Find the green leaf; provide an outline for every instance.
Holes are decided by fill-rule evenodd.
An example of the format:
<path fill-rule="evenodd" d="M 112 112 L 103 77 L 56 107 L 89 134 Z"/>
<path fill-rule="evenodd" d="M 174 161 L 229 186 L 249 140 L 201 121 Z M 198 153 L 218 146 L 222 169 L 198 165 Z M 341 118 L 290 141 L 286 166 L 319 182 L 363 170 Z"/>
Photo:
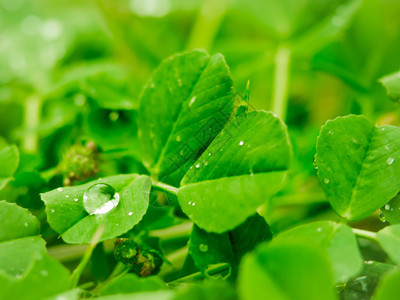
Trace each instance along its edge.
<path fill-rule="evenodd" d="M 17 278 L 12 278 L 0 271 L 0 299 L 41 299 L 66 291 L 69 287 L 69 271 L 56 260 L 49 256 L 36 252 L 33 256 L 34 258 L 26 270 Z M 30 254 L 32 257 L 32 252 Z"/>
<path fill-rule="evenodd" d="M 390 97 L 394 100 L 400 100 L 400 72 L 398 72 L 386 76 L 382 78 L 379 80 L 381 83 L 385 88 L 389 97 Z"/>
<path fill-rule="evenodd" d="M 233 287 L 229 282 L 222 280 L 217 280 L 205 280 L 198 284 L 190 284 L 183 288 L 179 290 L 174 300 L 185 300 L 189 299 L 194 300 L 236 300 L 237 296 Z"/>
<path fill-rule="evenodd" d="M 40 230 L 40 225 L 38 220 L 27 210 L 13 203 L 9 203 L 5 201 L 0 201 L 0 220 L 2 220 L 0 223 L 0 243 L 11 240 L 36 235 L 38 235 Z"/>
<path fill-rule="evenodd" d="M 0 149 L 0 166 L 1 164 L 0 173 L 0 190 L 11 180 L 18 166 L 19 162 L 19 153 L 18 148 L 14 145 L 7 145 L 1 148 Z"/>
<path fill-rule="evenodd" d="M 189 253 L 193 259 L 197 268 L 204 271 L 211 265 L 221 263 L 229 263 L 235 275 L 237 266 L 244 255 L 248 252 L 252 251 L 258 243 L 272 239 L 272 234 L 267 223 L 264 218 L 257 214 L 254 215 L 250 217 L 242 224 L 237 227 L 233 230 L 222 234 L 209 233 L 201 229 L 194 225 L 189 242 Z"/>
<path fill-rule="evenodd" d="M 164 61 L 155 72 L 143 91 L 140 99 L 139 114 L 139 140 L 145 166 L 161 181 L 177 184 L 190 166 L 198 157 L 201 150 L 205 148 L 219 132 L 230 118 L 233 108 L 233 100 L 234 92 L 229 70 L 222 55 L 218 54 L 211 57 L 203 51 L 194 51 L 176 55 Z"/>
<path fill-rule="evenodd" d="M 326 250 L 332 267 L 334 278 L 336 283 L 345 282 L 356 275 L 362 270 L 363 262 L 358 246 L 357 241 L 350 227 L 330 221 L 318 221 L 306 225 L 302 225 L 281 233 L 274 240 L 274 242 L 301 241 L 320 247 Z"/>
<path fill-rule="evenodd" d="M 239 115 L 228 124 L 214 140 L 198 160 L 186 174 L 181 183 L 178 193 L 178 198 L 181 208 L 189 218 L 201 228 L 207 231 L 220 233 L 232 229 L 243 222 L 256 211 L 257 208 L 282 188 L 291 157 L 291 150 L 285 125 L 272 113 L 261 111 L 254 111 Z"/>
<path fill-rule="evenodd" d="M 399 224 L 400 222 L 400 194 L 399 194 L 395 196 L 395 197 L 382 207 L 381 206 L 381 211 L 383 216 L 385 220 L 392 224 Z"/>
<path fill-rule="evenodd" d="M 373 298 L 375 300 L 381 300 L 396 299 L 399 297 L 400 293 L 400 270 L 396 270 L 396 271 L 391 272 L 383 277 L 379 283 Z"/>
<path fill-rule="evenodd" d="M 134 227 L 143 217 L 147 210 L 149 203 L 149 194 L 151 186 L 151 179 L 147 176 L 142 176 L 134 174 L 107 177 L 78 186 L 59 188 L 55 190 L 42 194 L 42 199 L 45 203 L 49 222 L 51 227 L 58 232 L 67 243 L 76 243 L 80 244 L 89 243 L 93 235 L 101 224 L 105 224 L 105 230 L 100 240 L 102 241 L 116 237 L 126 232 Z M 110 185 L 120 194 L 120 200 L 118 205 L 108 213 L 100 215 L 88 215 L 83 205 L 83 196 L 86 190 L 96 183 L 105 183 Z"/>
<path fill-rule="evenodd" d="M 328 259 L 325 254 L 314 247 L 295 243 L 277 244 L 272 243 L 261 245 L 252 253 L 245 256 L 239 270 L 239 274 L 238 285 L 240 298 L 244 300 L 257 299 L 292 300 L 291 299 L 305 300 L 336 299 L 335 293 L 333 287 L 333 280 Z"/>
<path fill-rule="evenodd" d="M 400 245 L 400 225 L 393 225 L 384 228 L 377 233 L 377 238 L 381 246 L 395 263 L 400 266 L 400 251 L 399 253 Z"/>
<path fill-rule="evenodd" d="M 161 291 L 143 292 L 127 294 L 118 294 L 103 296 L 97 298 L 95 299 L 104 300 L 129 300 L 133 299 L 148 300 L 173 300 L 175 297 L 175 292 L 170 290 L 164 290 L 166 291 Z"/>
<path fill-rule="evenodd" d="M 337 213 L 348 220 L 358 220 L 367 217 L 393 198 L 400 191 L 400 169 L 398 165 L 400 161 L 400 128 L 393 126 L 373 126 L 365 117 L 350 115 L 345 117 L 340 117 L 329 121 L 322 127 L 317 143 L 316 165 L 318 169 L 318 177 L 328 200 Z"/>
<path fill-rule="evenodd" d="M 131 273 L 115 279 L 102 287 L 101 294 L 102 295 L 125 294 L 137 292 L 153 291 L 157 290 L 166 289 L 166 284 L 159 278 L 154 276 L 145 278 L 140 278 L 136 275 Z"/>
<path fill-rule="evenodd" d="M 394 265 L 369 261 L 365 262 L 363 271 L 356 277 L 339 287 L 340 298 L 344 300 L 349 300 L 370 299 L 373 294 L 378 283 L 382 277 L 385 273 L 390 272 L 396 269 Z"/>

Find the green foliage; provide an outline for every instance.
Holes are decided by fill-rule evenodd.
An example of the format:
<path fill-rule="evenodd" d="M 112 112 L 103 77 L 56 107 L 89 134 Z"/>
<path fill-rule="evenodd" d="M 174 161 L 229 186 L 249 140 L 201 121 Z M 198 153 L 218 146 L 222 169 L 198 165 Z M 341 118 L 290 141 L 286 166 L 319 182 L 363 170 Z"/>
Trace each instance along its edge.
<path fill-rule="evenodd" d="M 287 300 L 340 299 L 344 300 L 397 299 L 399 294 L 400 202 L 400 86 L 399 76 L 400 56 L 400 2 L 387 0 L 244 0 L 222 1 L 204 0 L 54 1 L 0 0 L 0 247 L 0 299 L 136 299 L 205 300 L 268 299 Z"/>

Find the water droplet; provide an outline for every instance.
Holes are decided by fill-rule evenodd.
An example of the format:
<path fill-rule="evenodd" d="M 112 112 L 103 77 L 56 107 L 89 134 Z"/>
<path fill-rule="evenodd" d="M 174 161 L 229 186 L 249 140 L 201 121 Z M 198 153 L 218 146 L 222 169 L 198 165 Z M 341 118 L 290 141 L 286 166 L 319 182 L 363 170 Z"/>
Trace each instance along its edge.
<path fill-rule="evenodd" d="M 365 261 L 365 263 L 370 265 L 373 264 L 373 261 L 369 260 L 370 261 Z"/>
<path fill-rule="evenodd" d="M 328 134 L 333 135 L 334 133 L 334 132 L 330 130 L 329 132 L 328 130 Z"/>
<path fill-rule="evenodd" d="M 193 201 L 192 206 L 195 206 L 197 204 L 194 202 Z"/>
<path fill-rule="evenodd" d="M 61 188 L 57 188 L 57 191 L 62 192 L 63 190 L 63 188 L 59 187 Z"/>
<path fill-rule="evenodd" d="M 208 154 L 210 157 L 212 155 L 210 151 Z"/>
<path fill-rule="evenodd" d="M 78 198 L 74 198 L 74 201 L 77 202 L 78 202 L 79 199 Z"/>
<path fill-rule="evenodd" d="M 330 180 L 327 178 L 326 178 L 323 180 L 325 184 L 329 184 Z"/>
<path fill-rule="evenodd" d="M 190 109 L 191 105 L 192 106 L 196 99 L 196 96 L 192 97 L 188 105 Z"/>
<path fill-rule="evenodd" d="M 385 223 L 387 222 L 387 221 L 383 213 L 381 212 L 380 211 L 379 217 L 380 221 L 381 221 Z"/>
<path fill-rule="evenodd" d="M 130 216 L 134 215 L 132 214 L 134 213 L 130 211 L 128 214 Z"/>
<path fill-rule="evenodd" d="M 317 232 L 322 232 L 322 227 L 318 227 L 317 230 Z"/>
<path fill-rule="evenodd" d="M 109 117 L 110 121 L 115 122 L 119 119 L 119 113 L 116 111 L 112 111 L 111 113 L 110 111 Z"/>
<path fill-rule="evenodd" d="M 188 205 L 191 205 L 192 202 L 190 201 L 189 200 Z"/>
<path fill-rule="evenodd" d="M 67 195 L 64 197 L 68 198 L 71 196 Z"/>
<path fill-rule="evenodd" d="M 176 138 L 176 141 L 179 142 L 181 141 L 181 136 L 178 135 Z"/>
<path fill-rule="evenodd" d="M 383 127 L 381 127 L 381 131 L 385 131 L 385 128 Z"/>
<path fill-rule="evenodd" d="M 393 164 L 393 163 L 395 160 L 395 158 L 389 157 L 389 159 L 388 157 L 386 161 L 387 165 L 389 165 Z"/>
<path fill-rule="evenodd" d="M 42 276 L 48 276 L 48 272 L 45 270 L 41 270 L 40 273 Z"/>
<path fill-rule="evenodd" d="M 389 146 L 387 145 L 383 148 L 385 148 L 385 150 L 389 150 Z"/>
<path fill-rule="evenodd" d="M 241 147 L 244 143 L 244 141 L 240 141 L 239 144 Z"/>
<path fill-rule="evenodd" d="M 250 173 L 250 176 L 254 176 L 254 173 Z"/>
<path fill-rule="evenodd" d="M 390 204 L 387 204 L 384 206 L 385 210 L 390 210 L 391 207 Z"/>
<path fill-rule="evenodd" d="M 180 78 L 177 79 L 177 80 L 179 87 L 182 87 L 182 82 Z"/>
<path fill-rule="evenodd" d="M 107 184 L 99 183 L 92 186 L 86 190 L 83 196 L 83 202 L 85 210 L 91 215 L 96 214 L 103 214 L 107 213 L 117 206 L 119 202 L 120 197 L 113 187 Z"/>
<path fill-rule="evenodd" d="M 28 227 L 28 223 L 26 221 L 24 224 L 25 227 Z"/>
<path fill-rule="evenodd" d="M 200 164 L 196 164 L 196 168 L 199 168 L 200 166 Z"/>
<path fill-rule="evenodd" d="M 193 169 L 193 166 L 191 166 L 190 169 Z"/>
<path fill-rule="evenodd" d="M 56 211 L 53 209 L 51 209 L 51 212 L 54 213 Z"/>
<path fill-rule="evenodd" d="M 201 243 L 200 245 L 199 243 L 199 250 L 202 252 L 207 252 L 208 250 L 208 245 L 206 244 Z"/>

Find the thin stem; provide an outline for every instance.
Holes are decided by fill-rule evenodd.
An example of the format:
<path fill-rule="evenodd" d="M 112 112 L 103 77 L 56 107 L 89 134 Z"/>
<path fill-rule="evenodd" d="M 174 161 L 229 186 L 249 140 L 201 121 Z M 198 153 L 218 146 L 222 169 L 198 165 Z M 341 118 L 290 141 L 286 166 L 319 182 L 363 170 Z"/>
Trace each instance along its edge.
<path fill-rule="evenodd" d="M 105 229 L 105 225 L 99 227 L 93 236 L 93 237 L 90 244 L 87 248 L 79 264 L 73 272 L 71 276 L 71 287 L 74 288 L 76 287 L 78 283 L 82 273 L 88 263 L 94 249 L 103 235 Z"/>
<path fill-rule="evenodd" d="M 186 49 L 188 50 L 192 50 L 197 48 L 201 48 L 209 51 L 211 47 L 219 28 L 227 9 L 228 4 L 228 0 L 221 0 L 217 1 L 213 0 L 205 0 L 203 4 L 200 9 L 196 20 L 193 26 L 188 42 Z"/>
<path fill-rule="evenodd" d="M 97 293 L 106 285 L 112 281 L 113 281 L 123 276 L 129 272 L 130 270 L 130 268 L 123 264 L 119 262 L 115 267 L 113 271 L 109 277 L 104 281 L 99 284 L 93 291 L 93 293 Z"/>
<path fill-rule="evenodd" d="M 22 142 L 22 146 L 25 151 L 29 153 L 33 153 L 37 151 L 38 145 L 38 140 L 37 127 L 39 126 L 40 122 L 42 103 L 42 99 L 39 95 L 35 94 L 28 97 L 25 104 L 24 115 L 24 121 L 25 133 Z"/>
<path fill-rule="evenodd" d="M 216 275 L 225 271 L 229 269 L 230 265 L 227 263 L 222 263 L 213 266 L 206 271 L 206 273 L 210 276 Z M 202 279 L 205 277 L 204 272 L 197 272 L 170 282 L 168 283 L 170 284 L 187 281 L 189 280 Z"/>
<path fill-rule="evenodd" d="M 272 111 L 278 115 L 282 120 L 285 120 L 287 107 L 287 100 L 289 83 L 290 71 L 291 53 L 290 49 L 285 46 L 281 46 L 276 50 L 275 61 L 274 84 L 273 88 L 272 103 Z"/>
<path fill-rule="evenodd" d="M 149 235 L 154 237 L 158 237 L 164 240 L 162 241 L 175 239 L 188 236 L 192 230 L 193 224 L 192 222 L 186 222 L 181 224 L 167 228 L 163 229 L 150 231 Z"/>
<path fill-rule="evenodd" d="M 160 274 L 159 274 L 161 277 L 170 273 L 178 270 L 183 266 L 185 259 L 188 254 L 188 246 L 185 246 L 178 250 L 167 255 L 166 260 L 170 263 L 168 264 L 164 263 L 161 270 Z"/>
<path fill-rule="evenodd" d="M 358 237 L 370 240 L 376 242 L 377 242 L 377 233 L 365 230 L 360 229 L 352 228 L 353 233 Z"/>
<path fill-rule="evenodd" d="M 172 186 L 165 184 L 161 182 L 159 182 L 153 181 L 152 185 L 157 188 L 162 190 L 173 194 L 176 195 L 178 194 L 178 188 L 176 188 Z"/>

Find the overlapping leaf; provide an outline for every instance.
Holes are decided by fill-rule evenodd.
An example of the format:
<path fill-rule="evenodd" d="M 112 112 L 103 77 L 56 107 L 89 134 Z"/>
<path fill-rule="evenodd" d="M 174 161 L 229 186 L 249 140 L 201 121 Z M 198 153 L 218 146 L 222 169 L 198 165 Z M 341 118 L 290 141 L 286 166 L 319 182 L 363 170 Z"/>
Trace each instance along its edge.
<path fill-rule="evenodd" d="M 222 55 L 217 54 L 211 57 L 206 53 L 201 51 L 193 51 L 187 53 L 175 55 L 164 62 L 155 72 L 143 91 L 140 99 L 139 116 L 139 137 L 144 163 L 154 176 L 167 183 L 177 184 L 190 166 L 198 157 L 201 149 L 207 146 L 225 125 L 232 113 L 234 92 L 229 70 Z"/>
<path fill-rule="evenodd" d="M 389 201 L 400 191 L 400 169 L 398 165 L 400 161 L 400 128 L 393 126 L 374 126 L 365 117 L 351 115 L 344 117 L 340 117 L 327 122 L 322 128 L 317 143 L 316 165 L 318 169 L 318 176 L 324 191 L 329 201 L 338 214 L 349 220 L 355 220 L 365 218 Z"/>
<path fill-rule="evenodd" d="M 19 155 L 18 148 L 14 145 L 6 145 L 2 146 L 0 143 L 0 166 L 1 164 L 0 173 L 0 190 L 11 180 L 18 166 L 19 162 Z"/>
<path fill-rule="evenodd" d="M 272 113 L 261 111 L 240 114 L 227 125 L 209 146 L 186 174 L 181 183 L 178 193 L 178 199 L 182 209 L 199 227 L 207 231 L 220 233 L 232 229 L 246 220 L 249 216 L 254 214 L 257 207 L 264 203 L 282 187 L 286 173 L 290 163 L 291 151 L 285 125 Z"/>
<path fill-rule="evenodd" d="M 274 240 L 274 242 L 297 241 L 301 241 L 326 249 L 333 271 L 335 281 L 339 283 L 344 282 L 356 275 L 361 271 L 363 265 L 363 261 L 358 247 L 356 238 L 352 232 L 350 227 L 330 221 L 321 221 L 299 226 L 279 234 Z"/>

